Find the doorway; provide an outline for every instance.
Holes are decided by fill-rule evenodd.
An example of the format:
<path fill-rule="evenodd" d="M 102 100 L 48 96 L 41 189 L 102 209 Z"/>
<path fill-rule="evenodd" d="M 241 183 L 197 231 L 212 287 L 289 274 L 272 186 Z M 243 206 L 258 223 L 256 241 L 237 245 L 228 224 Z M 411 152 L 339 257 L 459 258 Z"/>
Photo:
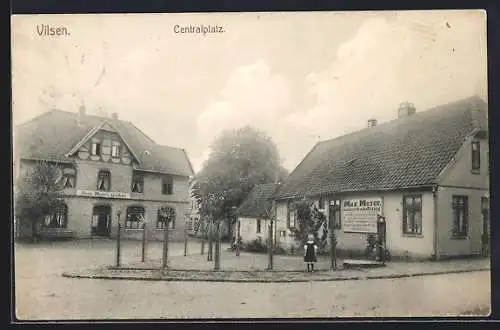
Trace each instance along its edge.
<path fill-rule="evenodd" d="M 110 237 L 111 229 L 111 207 L 108 205 L 98 205 L 93 208 L 92 219 L 92 225 L 91 232 L 92 236 L 106 237 Z"/>

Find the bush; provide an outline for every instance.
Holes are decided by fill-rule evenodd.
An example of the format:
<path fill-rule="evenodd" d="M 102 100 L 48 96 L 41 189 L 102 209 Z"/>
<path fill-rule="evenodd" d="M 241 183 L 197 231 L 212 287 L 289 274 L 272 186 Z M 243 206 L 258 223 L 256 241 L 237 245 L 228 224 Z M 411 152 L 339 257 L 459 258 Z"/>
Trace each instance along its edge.
<path fill-rule="evenodd" d="M 247 252 L 255 252 L 260 253 L 267 252 L 267 247 L 265 244 L 264 245 L 260 239 L 254 239 L 254 240 L 250 242 L 245 244 L 243 250 Z"/>

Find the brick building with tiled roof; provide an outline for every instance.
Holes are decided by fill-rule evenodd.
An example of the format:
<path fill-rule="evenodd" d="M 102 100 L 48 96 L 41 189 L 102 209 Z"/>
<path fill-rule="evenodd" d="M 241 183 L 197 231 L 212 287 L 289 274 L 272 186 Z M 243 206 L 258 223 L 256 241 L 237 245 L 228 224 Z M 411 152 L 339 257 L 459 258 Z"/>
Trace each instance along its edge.
<path fill-rule="evenodd" d="M 315 200 L 318 207 L 324 211 L 328 219 L 328 226 L 335 228 L 339 249 L 363 251 L 366 245 L 367 234 L 376 232 L 377 215 L 385 217 L 387 229 L 387 247 L 392 255 L 441 258 L 451 256 L 480 254 L 482 247 L 482 234 L 489 231 L 489 188 L 487 104 L 479 97 L 471 97 L 417 113 L 412 104 L 402 104 L 395 120 L 377 125 L 375 120 L 370 120 L 367 128 L 344 136 L 317 143 L 279 188 L 275 196 L 277 200 L 278 225 L 276 229 L 281 232 L 279 244 L 290 246 L 294 242 L 288 229 L 294 222 L 294 215 L 289 206 L 290 201 L 306 196 Z"/>
<path fill-rule="evenodd" d="M 60 167 L 62 179 L 65 187 L 63 191 L 66 207 L 47 216 L 40 233 L 50 235 L 70 235 L 78 237 L 90 237 L 97 236 L 110 237 L 115 235 L 119 212 L 125 237 L 141 237 L 142 233 L 141 219 L 146 218 L 150 238 L 162 239 L 165 225 L 165 216 L 173 215 L 174 219 L 170 223 L 173 239 L 184 236 L 185 217 L 189 212 L 189 179 L 193 174 L 193 170 L 185 150 L 166 146 L 159 145 L 131 123 L 119 119 L 115 113 L 109 118 L 86 114 L 85 109 L 80 109 L 79 113 L 52 110 L 16 127 L 14 131 L 14 175 L 16 176 L 30 169 L 35 162 L 40 160 L 52 162 Z"/>

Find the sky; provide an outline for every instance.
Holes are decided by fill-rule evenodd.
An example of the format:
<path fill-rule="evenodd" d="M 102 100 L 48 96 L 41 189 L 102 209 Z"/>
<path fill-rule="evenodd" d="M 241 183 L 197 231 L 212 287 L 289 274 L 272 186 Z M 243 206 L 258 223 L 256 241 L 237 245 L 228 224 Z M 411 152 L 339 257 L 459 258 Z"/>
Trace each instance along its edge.
<path fill-rule="evenodd" d="M 476 95 L 487 101 L 486 13 L 482 11 L 445 11 L 262 13 L 158 14 L 23 15 L 12 17 L 12 124 L 17 125 L 54 108 L 76 112 L 83 103 L 88 113 L 106 116 L 117 113 L 119 118 L 133 123 L 158 143 L 186 149 L 196 172 L 200 170 L 208 156 L 211 142 L 224 130 L 250 125 L 267 133 L 277 144 L 284 166 L 290 171 L 294 169 L 316 142 L 365 128 L 370 117 L 381 123 L 396 119 L 398 104 L 406 101 L 414 103 L 418 113 L 437 105 Z M 222 26 L 224 33 L 198 34 L 175 33 L 175 26 Z M 65 27 L 70 34 L 62 36 L 40 36 L 36 30 L 42 26 Z"/>

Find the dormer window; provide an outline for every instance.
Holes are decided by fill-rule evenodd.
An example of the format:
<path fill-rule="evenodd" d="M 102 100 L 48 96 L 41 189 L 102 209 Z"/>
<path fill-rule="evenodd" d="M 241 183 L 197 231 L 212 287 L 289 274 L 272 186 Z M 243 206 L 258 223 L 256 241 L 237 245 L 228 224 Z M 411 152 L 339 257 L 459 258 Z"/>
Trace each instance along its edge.
<path fill-rule="evenodd" d="M 111 175 L 109 170 L 100 170 L 98 174 L 97 189 L 97 190 L 102 191 L 109 191 L 110 189 L 110 181 Z"/>
<path fill-rule="evenodd" d="M 472 153 L 472 171 L 475 172 L 479 172 L 480 170 L 480 142 L 478 141 L 473 141 L 471 145 Z"/>
<path fill-rule="evenodd" d="M 119 144 L 114 142 L 111 148 L 111 156 L 115 158 L 119 158 L 120 156 L 120 146 Z"/>
<path fill-rule="evenodd" d="M 173 193 L 173 178 L 170 176 L 164 176 L 162 180 L 162 194 L 165 195 L 172 195 Z"/>
<path fill-rule="evenodd" d="M 92 142 L 91 154 L 95 156 L 100 156 L 101 154 L 101 143 L 96 141 Z"/>

